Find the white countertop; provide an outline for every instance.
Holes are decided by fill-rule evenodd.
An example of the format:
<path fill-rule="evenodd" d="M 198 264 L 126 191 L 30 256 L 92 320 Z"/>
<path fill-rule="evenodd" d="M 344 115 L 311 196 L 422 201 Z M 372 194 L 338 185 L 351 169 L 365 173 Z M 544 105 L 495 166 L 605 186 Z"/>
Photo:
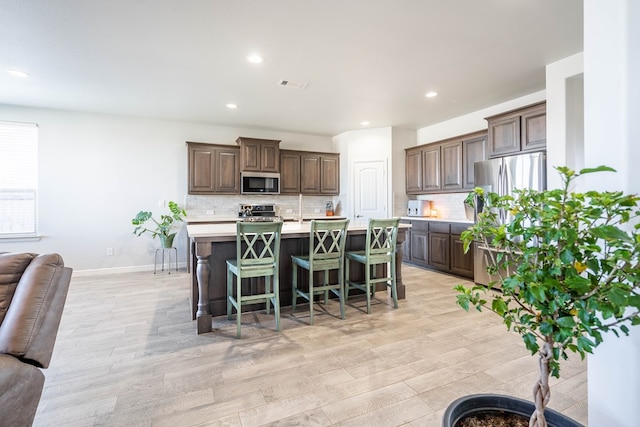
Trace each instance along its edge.
<path fill-rule="evenodd" d="M 236 216 L 227 216 L 205 215 L 200 215 L 198 216 L 190 216 L 186 217 L 185 221 L 187 224 L 208 223 L 234 223 L 240 218 Z M 309 221 L 313 219 L 323 220 L 324 219 L 333 219 L 338 220 L 347 218 L 343 216 L 310 215 L 303 215 L 303 221 Z M 283 221 L 287 222 L 290 221 L 297 221 L 297 218 L 290 216 L 283 216 Z"/>
<path fill-rule="evenodd" d="M 408 220 L 415 221 L 413 220 L 423 221 L 444 222 L 457 223 L 470 224 L 474 224 L 474 220 L 458 219 L 437 218 L 429 217 L 422 217 L 408 216 L 404 216 L 400 218 L 403 220 Z"/>
<path fill-rule="evenodd" d="M 187 224 L 187 230 L 190 239 L 207 238 L 213 237 L 218 238 L 235 237 L 237 232 L 235 221 L 234 223 L 213 223 Z M 304 235 L 308 236 L 310 229 L 310 222 L 304 222 L 301 224 L 297 222 L 283 222 L 282 234 L 287 236 Z M 348 231 L 366 231 L 369 224 L 365 221 L 361 222 L 350 222 Z M 400 228 L 407 229 L 411 227 L 409 224 L 400 224 Z"/>

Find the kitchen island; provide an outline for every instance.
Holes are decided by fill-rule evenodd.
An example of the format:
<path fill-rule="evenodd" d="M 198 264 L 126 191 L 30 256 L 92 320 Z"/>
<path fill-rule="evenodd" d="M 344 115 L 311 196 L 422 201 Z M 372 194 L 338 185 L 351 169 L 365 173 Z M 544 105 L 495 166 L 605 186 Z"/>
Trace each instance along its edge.
<path fill-rule="evenodd" d="M 187 224 L 187 230 L 192 250 L 190 262 L 192 287 L 191 298 L 192 319 L 197 321 L 197 334 L 210 332 L 212 328 L 212 316 L 226 315 L 226 260 L 236 258 L 236 223 L 220 223 L 218 224 Z M 292 297 L 291 286 L 291 275 L 292 269 L 291 256 L 308 253 L 310 222 L 284 222 L 282 230 L 280 256 L 280 299 L 283 306 L 290 305 Z M 347 236 L 346 250 L 363 250 L 365 246 L 367 227 L 367 223 L 356 223 L 349 225 Z M 402 261 L 402 247 L 409 224 L 400 224 L 396 249 L 396 281 L 399 300 L 405 298 L 405 287 L 402 281 L 401 267 Z M 357 280 L 364 277 L 364 271 L 361 266 L 359 271 L 354 264 L 351 277 Z M 246 284 L 246 286 L 259 287 L 264 284 L 257 280 Z M 256 304 L 254 309 L 260 309 L 262 305 Z M 303 275 L 300 280 L 307 280 Z"/>

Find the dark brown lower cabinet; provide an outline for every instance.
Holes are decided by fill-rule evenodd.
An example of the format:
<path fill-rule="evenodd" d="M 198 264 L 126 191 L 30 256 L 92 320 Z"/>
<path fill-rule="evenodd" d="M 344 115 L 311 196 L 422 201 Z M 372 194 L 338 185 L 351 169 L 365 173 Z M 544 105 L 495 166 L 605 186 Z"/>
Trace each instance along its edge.
<path fill-rule="evenodd" d="M 407 247 L 405 242 L 405 250 L 403 261 L 413 265 L 429 268 L 463 277 L 473 279 L 473 250 L 465 254 L 460 235 L 469 225 L 462 223 L 451 223 L 439 221 L 417 220 L 407 221 L 412 224 L 410 236 L 406 235 L 411 244 Z"/>
<path fill-rule="evenodd" d="M 451 252 L 451 272 L 454 274 L 472 279 L 474 278 L 474 252 L 472 247 L 465 255 L 464 250 L 463 243 L 460 238 L 460 234 L 453 234 L 450 236 Z"/>
<path fill-rule="evenodd" d="M 410 260 L 412 264 L 423 266 L 428 266 L 428 222 L 424 221 L 411 221 L 412 225 L 411 233 Z"/>
<path fill-rule="evenodd" d="M 444 222 L 436 222 L 434 221 L 429 223 L 429 238 L 428 242 L 429 246 L 429 256 L 428 265 L 437 270 L 449 272 L 450 268 L 450 223 Z"/>
<path fill-rule="evenodd" d="M 449 234 L 434 232 L 429 232 L 429 260 L 428 265 L 435 269 L 447 272 L 449 271 L 450 259 L 450 238 Z"/>

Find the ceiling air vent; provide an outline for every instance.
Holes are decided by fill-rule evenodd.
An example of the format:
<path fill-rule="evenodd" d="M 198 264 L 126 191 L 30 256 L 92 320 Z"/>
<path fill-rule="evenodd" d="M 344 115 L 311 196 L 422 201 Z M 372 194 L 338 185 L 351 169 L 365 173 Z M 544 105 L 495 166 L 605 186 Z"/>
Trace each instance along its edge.
<path fill-rule="evenodd" d="M 278 86 L 286 87 L 290 88 L 299 89 L 305 89 L 309 83 L 281 79 L 278 83 Z"/>

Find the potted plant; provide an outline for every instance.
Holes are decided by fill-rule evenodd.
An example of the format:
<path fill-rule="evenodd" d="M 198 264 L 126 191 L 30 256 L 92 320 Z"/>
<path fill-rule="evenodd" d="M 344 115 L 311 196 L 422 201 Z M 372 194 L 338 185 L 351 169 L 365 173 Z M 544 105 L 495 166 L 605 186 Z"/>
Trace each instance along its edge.
<path fill-rule="evenodd" d="M 474 211 L 476 192 L 472 191 L 468 193 L 463 202 L 465 210 L 465 215 L 467 220 L 473 221 L 474 219 Z"/>
<path fill-rule="evenodd" d="M 156 220 L 149 211 L 140 211 L 131 221 L 136 227 L 133 232 L 134 235 L 140 236 L 146 232 L 150 233 L 153 238 L 159 237 L 162 247 L 169 248 L 173 246 L 173 241 L 177 232 L 173 231 L 176 222 L 182 222 L 186 214 L 185 210 L 177 205 L 177 203 L 170 201 L 168 204 L 171 215 L 164 214 L 160 216 L 160 221 Z M 156 227 L 147 228 L 148 221 L 152 221 Z"/>
<path fill-rule="evenodd" d="M 501 317 L 507 328 L 520 334 L 527 349 L 539 357 L 540 376 L 535 384 L 529 426 L 574 425 L 580 424 L 551 424 L 549 410 L 545 411 L 550 398 L 549 375 L 559 378 L 561 360 L 568 358 L 568 352 L 577 353 L 583 358 L 602 342 L 608 332 L 628 335 L 630 325 L 640 324 L 640 268 L 638 261 L 640 250 L 639 197 L 619 192 L 571 192 L 572 183 L 583 174 L 615 170 L 602 166 L 577 172 L 566 167 L 556 167 L 563 180 L 563 188 L 540 191 L 528 189 L 516 190 L 514 196 L 499 196 L 476 187 L 474 192 L 484 203 L 483 211 L 477 215 L 477 222 L 461 235 L 467 251 L 473 242 L 485 247 L 489 255 L 488 272 L 495 278 L 490 287 L 457 285 L 457 303 L 463 308 L 488 309 Z M 512 219 L 504 223 L 498 222 L 502 212 L 508 212 Z"/>

